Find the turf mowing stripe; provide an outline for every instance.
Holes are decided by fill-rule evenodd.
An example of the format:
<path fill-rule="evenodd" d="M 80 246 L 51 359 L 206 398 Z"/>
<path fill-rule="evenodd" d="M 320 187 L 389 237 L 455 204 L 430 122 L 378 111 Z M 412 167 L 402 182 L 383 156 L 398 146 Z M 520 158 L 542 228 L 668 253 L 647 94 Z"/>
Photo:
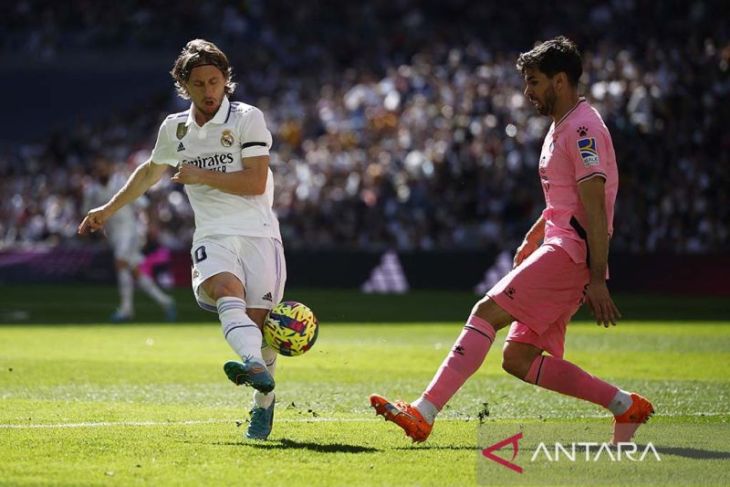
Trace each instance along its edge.
<path fill-rule="evenodd" d="M 166 421 L 112 422 L 94 422 L 47 424 L 0 424 L 0 429 L 28 429 L 79 428 L 153 426 L 169 426 L 235 423 L 235 419 L 210 419 L 208 420 Z M 337 422 L 350 423 L 383 421 L 378 418 L 344 418 L 322 417 L 312 417 L 314 418 L 278 419 L 276 423 L 300 423 L 323 422 Z M 690 414 L 663 414 L 657 417 L 671 417 L 730 416 L 727 412 L 703 412 Z M 595 419 L 608 418 L 608 415 L 584 415 L 576 418 L 576 420 L 585 419 Z M 531 417 L 510 417 L 502 416 L 497 419 L 512 420 L 527 420 L 538 419 Z M 440 418 L 438 422 L 449 421 L 465 421 L 467 418 Z"/>

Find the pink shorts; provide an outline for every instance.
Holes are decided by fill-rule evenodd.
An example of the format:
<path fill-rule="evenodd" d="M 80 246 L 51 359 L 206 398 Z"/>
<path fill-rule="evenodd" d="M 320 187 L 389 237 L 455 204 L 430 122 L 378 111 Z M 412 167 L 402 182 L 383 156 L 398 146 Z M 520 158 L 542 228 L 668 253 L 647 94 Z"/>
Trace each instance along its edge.
<path fill-rule="evenodd" d="M 566 325 L 578 309 L 583 299 L 585 287 L 589 281 L 589 271 L 585 263 L 575 263 L 563 249 L 556 245 L 544 244 L 496 284 L 487 294 L 492 299 L 515 319 L 506 340 L 530 344 L 548 352 L 554 356 L 563 358 Z"/>

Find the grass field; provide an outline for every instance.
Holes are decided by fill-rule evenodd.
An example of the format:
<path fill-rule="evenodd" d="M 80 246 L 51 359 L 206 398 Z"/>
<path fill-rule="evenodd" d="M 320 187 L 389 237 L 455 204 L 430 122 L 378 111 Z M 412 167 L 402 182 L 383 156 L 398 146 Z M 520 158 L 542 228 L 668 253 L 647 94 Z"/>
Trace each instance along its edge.
<path fill-rule="evenodd" d="M 447 322 L 405 321 L 403 307 L 390 323 L 350 323 L 322 320 L 319 343 L 303 357 L 280 358 L 277 374 L 277 417 L 270 441 L 254 442 L 243 439 L 251 390 L 233 387 L 224 377 L 220 365 L 233 356 L 214 322 L 115 326 L 104 324 L 26 325 L 8 323 L 0 327 L 0 485 L 364 485 L 606 485 L 726 485 L 730 483 L 730 324 L 711 317 L 702 322 L 675 317 L 675 321 L 627 321 L 609 331 L 586 322 L 574 322 L 569 331 L 566 357 L 598 375 L 652 399 L 659 413 L 639 431 L 637 442 L 654 444 L 662 461 L 612 462 L 605 457 L 595 462 L 529 464 L 538 442 L 608 440 L 611 418 L 599 408 L 531 386 L 510 377 L 499 368 L 498 342 L 482 368 L 443 411 L 427 444 L 413 446 L 394 426 L 375 419 L 366 399 L 372 391 L 411 400 L 421 393 L 462 326 L 456 318 Z M 516 461 L 526 468 L 521 476 L 479 457 L 480 449 L 519 431 L 526 432 Z M 445 295 L 439 302 L 431 295 L 421 306 L 474 298 Z M 31 312 L 44 314 L 54 301 L 38 301 Z M 323 308 L 326 298 L 311 295 L 324 316 L 334 313 Z M 702 310 L 686 310 L 686 316 L 702 315 Z M 98 299 L 89 306 L 101 313 Z M 18 309 L 24 306 L 20 298 L 12 302 Z M 112 290 L 104 289 L 106 306 Z M 490 414 L 480 423 L 479 412 Z"/>

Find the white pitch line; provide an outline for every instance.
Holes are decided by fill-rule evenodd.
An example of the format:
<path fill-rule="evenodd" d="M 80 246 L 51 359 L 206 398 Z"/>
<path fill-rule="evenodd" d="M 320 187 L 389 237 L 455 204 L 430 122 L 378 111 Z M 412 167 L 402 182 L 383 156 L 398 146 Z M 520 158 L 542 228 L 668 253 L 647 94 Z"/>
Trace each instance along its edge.
<path fill-rule="evenodd" d="M 45 424 L 0 424 L 0 429 L 24 429 L 47 428 L 51 429 L 56 428 L 88 428 L 125 426 L 151 426 L 174 425 L 193 425 L 202 424 L 223 423 L 231 420 L 227 420 L 211 419 L 209 420 L 201 420 L 171 421 L 167 422 L 161 421 L 135 421 L 109 422 L 93 422 L 71 423 Z"/>
<path fill-rule="evenodd" d="M 93 422 L 71 423 L 43 424 L 0 424 L 0 429 L 38 429 L 71 428 L 124 427 L 149 426 L 170 426 L 189 425 L 212 424 L 234 423 L 239 420 L 231 419 L 186 420 L 184 421 L 132 421 L 110 422 Z M 319 422 L 369 422 L 376 421 L 376 418 L 343 418 L 321 417 L 314 417 L 310 418 L 298 418 L 280 419 L 276 421 L 279 423 L 296 423 Z M 457 418 L 447 418 L 444 420 L 452 420 Z"/>
<path fill-rule="evenodd" d="M 216 424 L 235 423 L 237 419 L 208 419 L 206 420 L 164 421 L 136 421 L 102 422 L 65 423 L 49 424 L 0 424 L 0 429 L 46 429 L 79 428 L 120 427 L 159 426 L 178 426 L 208 424 Z M 333 422 L 349 423 L 382 421 L 382 418 L 345 418 L 323 417 L 312 417 L 310 418 L 290 418 L 278 419 L 276 423 L 300 423 Z M 660 414 L 656 417 L 673 417 L 730 416 L 730 412 L 702 412 L 698 413 L 686 414 L 678 413 Z M 501 416 L 497 418 L 489 418 L 504 420 L 534 420 L 539 418 L 531 417 L 515 417 Z M 576 418 L 576 420 L 610 418 L 606 415 L 584 415 Z M 439 422 L 448 421 L 467 421 L 467 418 L 440 418 Z M 468 421 L 479 421 L 475 418 L 469 418 Z M 547 419 L 559 419 L 557 418 L 543 418 Z"/>

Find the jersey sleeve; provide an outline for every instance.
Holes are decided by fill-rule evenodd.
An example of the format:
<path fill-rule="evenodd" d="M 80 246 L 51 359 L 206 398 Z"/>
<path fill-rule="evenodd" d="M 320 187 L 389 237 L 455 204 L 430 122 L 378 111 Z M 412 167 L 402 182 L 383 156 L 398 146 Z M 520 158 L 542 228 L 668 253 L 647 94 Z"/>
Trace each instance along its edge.
<path fill-rule="evenodd" d="M 169 135 L 169 131 L 167 129 L 167 125 L 164 121 L 160 127 L 156 143 L 150 157 L 152 162 L 158 164 L 166 164 L 172 166 L 177 166 L 179 162 L 174 144 Z"/>
<path fill-rule="evenodd" d="M 585 127 L 581 127 L 576 130 L 572 131 L 567 141 L 568 146 L 567 151 L 574 167 L 576 182 L 581 182 L 596 177 L 601 177 L 607 179 L 607 166 L 610 151 L 608 145 L 611 140 L 604 136 L 602 130 L 588 129 Z"/>
<path fill-rule="evenodd" d="M 241 147 L 241 157 L 244 158 L 268 155 L 272 144 L 272 136 L 266 125 L 263 114 L 260 109 L 254 108 L 242 122 L 240 135 Z"/>

